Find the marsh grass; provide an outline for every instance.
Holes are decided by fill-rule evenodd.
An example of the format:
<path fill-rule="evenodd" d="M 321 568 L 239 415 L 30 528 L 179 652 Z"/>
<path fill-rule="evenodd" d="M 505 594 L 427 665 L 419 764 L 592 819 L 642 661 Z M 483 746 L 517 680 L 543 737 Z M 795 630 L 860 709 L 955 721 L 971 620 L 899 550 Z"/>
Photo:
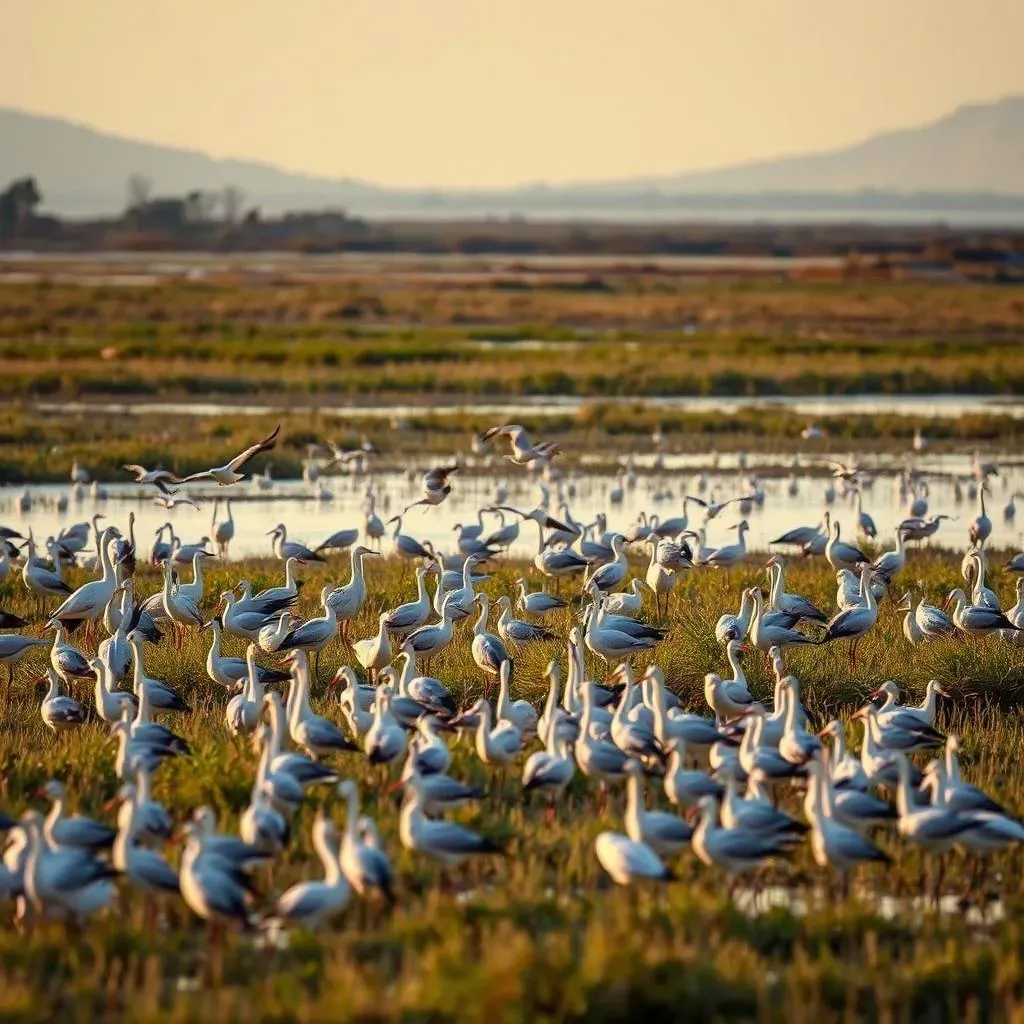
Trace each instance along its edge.
<path fill-rule="evenodd" d="M 241 449 L 281 422 L 284 437 L 271 456 L 276 478 L 299 479 L 308 444 L 331 440 L 354 447 L 366 433 L 380 453 L 372 458 L 375 469 L 406 469 L 413 448 L 421 463 L 465 448 L 468 438 L 494 424 L 485 414 L 427 406 L 407 417 L 406 429 L 396 429 L 384 418 L 360 415 L 357 408 L 340 414 L 314 402 L 310 406 L 284 405 L 266 416 L 231 415 L 229 404 L 222 414 L 210 415 L 142 411 L 132 414 L 102 407 L 48 411 L 23 402 L 0 407 L 0 483 L 67 482 L 70 462 L 76 459 L 100 482 L 126 482 L 132 478 L 121 468 L 125 462 L 164 467 L 183 475 L 208 467 L 228 449 Z M 666 435 L 668 451 L 707 455 L 709 450 L 761 452 L 777 456 L 777 462 L 759 471 L 766 476 L 787 472 L 791 456 L 798 451 L 807 456 L 806 473 L 827 473 L 821 459 L 838 448 L 855 445 L 861 454 L 906 452 L 917 427 L 929 438 L 931 453 L 959 452 L 976 445 L 1014 449 L 1024 437 L 1024 420 L 996 414 L 922 419 L 900 415 L 834 415 L 816 419 L 828 436 L 808 443 L 799 438 L 808 420 L 788 409 L 742 408 L 728 415 L 659 409 L 636 403 L 617 404 L 596 402 L 574 412 L 538 419 L 525 407 L 522 415 L 542 437 L 559 442 L 566 451 L 603 452 L 604 465 L 587 464 L 586 471 L 615 470 L 625 453 L 651 450 L 650 434 L 657 427 Z M 263 457 L 250 468 L 258 470 L 268 459 Z M 471 471 L 487 472 L 478 464 Z M 570 468 L 568 457 L 559 463 Z"/>
<path fill-rule="evenodd" d="M 1024 308 L 1014 290 L 991 285 L 928 286 L 793 282 L 706 282 L 624 267 L 602 275 L 603 289 L 573 291 L 516 271 L 503 275 L 409 275 L 384 267 L 376 274 L 316 282 L 299 279 L 272 285 L 221 280 L 198 284 L 169 279 L 146 287 L 44 282 L 0 285 L 0 393 L 6 397 L 167 396 L 476 397 L 522 395 L 801 395 L 867 393 L 1020 393 L 1024 386 Z"/>
<path fill-rule="evenodd" d="M 146 930 L 139 896 L 124 891 L 117 909 L 74 933 L 50 924 L 24 936 L 5 924 L 0 930 L 0 1019 L 251 1020 L 622 1020 L 690 1011 L 700 1018 L 743 1017 L 800 1021 L 869 1016 L 940 1019 L 1019 1015 L 1024 1009 L 1024 868 L 1019 851 L 994 856 L 986 898 L 998 899 L 1000 912 L 973 922 L 918 901 L 928 868 L 919 854 L 886 837 L 894 866 L 863 871 L 853 897 L 842 901 L 804 847 L 761 880 L 799 895 L 806 906 L 745 912 L 726 898 L 725 879 L 685 854 L 676 860 L 679 882 L 654 892 L 610 889 L 592 853 L 593 838 L 604 828 L 621 828 L 622 793 L 613 792 L 604 807 L 594 787 L 578 775 L 552 821 L 540 800 L 524 799 L 514 772 L 501 790 L 463 739 L 455 748 L 454 774 L 489 786 L 488 798 L 457 817 L 507 845 L 507 856 L 467 865 L 460 873 L 460 895 L 442 891 L 437 866 L 402 849 L 397 836 L 397 799 L 358 755 L 340 759 L 342 774 L 358 779 L 365 808 L 376 817 L 400 878 L 400 901 L 393 911 L 355 900 L 334 926 L 313 936 L 296 930 L 283 945 L 244 935 L 230 937 L 220 984 L 209 984 L 205 932 L 179 900 L 165 901 L 157 929 Z M 1017 709 L 1024 680 L 1024 649 L 991 639 L 910 647 L 902 637 L 899 614 L 886 601 L 877 627 L 861 645 L 861 664 L 853 674 L 843 645 L 798 651 L 788 660 L 816 722 L 849 713 L 881 679 L 895 678 L 915 697 L 933 675 L 955 695 L 941 706 L 938 726 L 963 735 L 965 776 L 1013 808 L 1024 808 L 1024 719 Z M 146 646 L 146 670 L 178 687 L 193 708 L 172 723 L 193 744 L 194 756 L 166 764 L 155 777 L 155 794 L 179 820 L 200 803 L 214 807 L 224 828 L 233 829 L 246 802 L 257 757 L 247 741 L 231 739 L 224 724 L 223 697 L 202 669 L 209 637 L 191 634 L 180 652 Z M 0 719 L 0 798 L 6 811 L 21 812 L 48 777 L 62 776 L 80 809 L 93 814 L 116 792 L 112 745 L 95 722 L 69 736 L 53 737 L 41 724 L 31 678 L 45 661 L 41 655 L 18 673 L 11 701 Z M 752 564 L 726 585 L 723 576 L 696 570 L 672 595 L 669 638 L 652 653 L 685 704 L 701 708 L 703 673 L 726 666 L 712 631 L 719 614 L 735 608 L 740 586 L 761 578 Z M 267 899 L 317 870 L 308 839 L 315 809 L 332 794 L 315 791 L 295 822 L 294 843 L 258 880 Z M 380 610 L 410 598 L 414 583 L 407 569 L 390 559 L 369 563 L 370 596 L 352 631 L 356 637 L 372 633 Z M 467 623 L 432 668 L 462 703 L 480 694 L 481 678 L 469 655 Z M 908 570 L 937 601 L 958 581 L 954 559 L 926 550 L 913 553 Z M 252 560 L 211 569 L 206 592 L 212 600 L 243 575 L 260 588 L 281 578 L 279 562 Z M 540 671 L 551 656 L 565 659 L 562 645 L 545 645 L 516 656 L 513 693 L 537 701 L 544 694 Z M 791 564 L 788 585 L 827 608 L 835 601 L 831 575 L 817 562 Z M 343 583 L 348 571 L 344 559 L 307 573 L 299 609 L 309 614 L 322 580 Z M 19 580 L 0 589 L 2 607 L 26 615 L 32 612 Z M 493 596 L 506 591 L 523 564 L 500 565 L 484 588 Z M 744 660 L 755 693 L 771 698 L 765 669 L 755 652 Z M 340 720 L 337 696 L 323 682 L 315 688 L 316 709 Z M 964 891 L 965 864 L 953 857 L 946 892 Z M 324 678 L 349 655 L 337 642 L 325 656 Z M 143 595 L 159 586 L 155 571 L 142 567 L 136 580 Z M 650 780 L 647 800 L 664 805 L 658 780 Z M 1010 583 L 996 572 L 991 585 L 1006 593 Z M 883 913 L 881 896 L 897 901 Z"/>

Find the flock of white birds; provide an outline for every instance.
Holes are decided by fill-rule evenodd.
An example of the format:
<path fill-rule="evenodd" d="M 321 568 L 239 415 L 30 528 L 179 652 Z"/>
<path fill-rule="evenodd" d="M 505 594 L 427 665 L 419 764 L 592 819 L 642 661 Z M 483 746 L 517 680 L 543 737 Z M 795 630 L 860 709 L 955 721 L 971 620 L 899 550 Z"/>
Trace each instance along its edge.
<path fill-rule="evenodd" d="M 859 864 L 889 859 L 877 840 L 887 830 L 939 857 L 955 846 L 978 858 L 1024 841 L 1024 827 L 1014 814 L 960 776 L 958 739 L 935 730 L 940 684 L 932 680 L 920 705 L 903 704 L 899 685 L 884 681 L 854 718 L 863 728 L 859 755 L 849 750 L 843 722 L 812 732 L 797 678 L 786 671 L 785 649 L 847 640 L 851 665 L 887 594 L 900 602 L 906 639 L 915 644 L 964 633 L 1015 646 L 1024 638 L 1024 575 L 1010 609 L 987 584 L 988 484 L 999 468 L 975 458 L 972 487 L 978 503 L 962 565 L 964 582 L 939 609 L 899 583 L 911 543 L 932 537 L 947 517 L 914 514 L 913 498 L 927 493 L 927 480 L 904 474 L 911 514 L 897 528 L 893 549 L 872 559 L 855 540 L 877 532 L 860 502 L 861 466 L 831 462 L 832 480 L 856 491 L 856 520 L 845 535 L 835 514 L 777 537 L 777 546 L 825 560 L 835 576 L 837 612 L 830 615 L 786 587 L 784 558 L 768 558 L 768 591 L 747 587 L 714 627 L 732 675 L 706 674 L 704 709 L 684 710 L 656 663 L 633 667 L 667 636 L 671 591 L 684 572 L 729 571 L 748 560 L 745 515 L 765 496 L 756 489 L 724 501 L 690 494 L 680 517 L 640 521 L 611 532 L 603 515 L 584 525 L 568 514 L 571 495 L 559 491 L 560 515 L 508 506 L 503 493 L 457 534 L 458 554 L 445 558 L 402 528 L 402 517 L 413 505 L 437 506 L 451 494 L 458 463 L 423 472 L 419 498 L 389 523 L 380 522 L 370 491 L 364 527 L 341 530 L 313 549 L 291 538 L 283 522 L 267 531 L 285 572 L 283 584 L 255 593 L 247 580 L 220 595 L 211 618 L 202 569 L 208 558 L 226 557 L 235 530 L 229 501 L 211 536 L 189 545 L 162 526 L 146 554 L 137 547 L 132 517 L 124 533 L 98 516 L 44 540 L 0 526 L 0 586 L 30 590 L 47 635 L 33 635 L 26 620 L 0 610 L 0 660 L 7 668 L 7 700 L 16 665 L 36 648 L 50 648 L 40 718 L 52 732 L 106 727 L 117 740 L 116 771 L 121 784 L 114 823 L 67 814 L 64 786 L 55 779 L 45 789 L 50 811 L 0 817 L 6 842 L 0 867 L 0 897 L 16 898 L 19 920 L 53 916 L 81 919 L 111 906 L 118 883 L 151 897 L 175 894 L 203 919 L 319 925 L 343 910 L 354 893 L 396 898 L 396 878 L 374 821 L 361 813 L 357 786 L 344 776 L 345 757 L 362 757 L 394 774 L 404 791 L 398 834 L 403 845 L 450 868 L 470 857 L 500 854 L 498 844 L 444 815 L 487 794 L 451 776 L 450 736 L 466 735 L 483 764 L 498 772 L 521 771 L 523 793 L 538 791 L 556 807 L 578 772 L 603 788 L 625 786 L 624 831 L 601 831 L 593 852 L 616 884 L 672 878 L 671 861 L 684 850 L 736 877 L 786 854 L 808 837 L 815 861 L 846 878 Z M 232 734 L 250 736 L 261 753 L 237 836 L 220 832 L 209 808 L 191 811 L 182 829 L 188 841 L 176 867 L 164 853 L 176 818 L 152 797 L 151 778 L 165 760 L 190 756 L 189 743 L 167 723 L 188 710 L 189 695 L 146 673 L 146 645 L 177 645 L 196 629 L 210 637 L 205 671 L 223 692 L 225 723 Z M 334 787 L 348 807 L 342 831 L 322 806 L 310 837 L 323 870 L 257 908 L 249 872 L 277 857 L 290 841 L 292 822 L 310 787 Z M 415 563 L 415 596 L 380 615 L 376 633 L 357 639 L 349 633 L 371 587 L 363 563 L 390 533 L 395 556 Z M 244 479 L 247 462 L 276 445 L 279 429 L 224 464 L 180 479 L 168 471 L 126 467 L 170 509 L 192 504 L 177 488 L 199 480 L 230 489 Z M 523 523 L 537 530 L 536 574 L 554 584 L 554 594 L 524 576 L 492 605 L 483 589 L 487 564 L 516 542 Z M 466 644 L 494 699 L 459 708 L 443 681 L 430 675 L 432 658 L 453 644 Z M 479 446 L 507 439 L 509 461 L 557 486 L 557 444 L 532 441 L 523 427 L 509 423 L 484 433 Z M 554 658 L 546 668 L 547 698 L 540 708 L 513 695 L 515 656 L 527 646 L 566 644 L 566 669 Z M 319 615 L 300 620 L 294 612 L 303 568 L 343 549 L 351 553 L 348 583 L 322 586 Z M 775 669 L 774 701 L 766 707 L 748 689 L 740 652 L 761 651 Z M 706 525 L 734 506 L 740 515 L 733 544 L 707 547 Z M 151 596 L 136 593 L 134 567 L 144 558 L 163 568 L 163 587 Z M 333 648 L 346 661 L 332 676 L 330 714 L 319 687 L 321 657 Z M 803 821 L 782 810 L 778 796 L 796 785 L 803 791 Z M 93 567 L 96 577 L 72 592 L 62 573 L 72 563 Z M 632 579 L 628 551 L 640 545 L 650 556 L 644 577 Z M 663 789 L 668 809 L 652 809 L 644 789 L 651 783 Z M 223 653 L 227 636 L 248 642 L 244 658 Z M 583 600 L 579 621 L 561 592 L 564 584 Z M 336 463 L 364 457 L 367 448 L 332 454 Z M 657 607 L 655 624 L 641 619 L 646 596 Z M 71 480 L 80 487 L 89 477 L 76 463 Z M 1024 574 L 1023 553 L 1006 568 Z M 937 755 L 919 768 L 914 755 Z M 702 510 L 691 524 L 687 506 Z"/>

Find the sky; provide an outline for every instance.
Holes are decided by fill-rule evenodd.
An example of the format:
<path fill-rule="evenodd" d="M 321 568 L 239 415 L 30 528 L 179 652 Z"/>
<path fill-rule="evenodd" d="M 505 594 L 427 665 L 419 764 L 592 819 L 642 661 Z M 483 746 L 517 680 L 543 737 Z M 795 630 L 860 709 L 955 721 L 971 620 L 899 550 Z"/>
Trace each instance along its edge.
<path fill-rule="evenodd" d="M 391 186 L 492 187 L 539 181 L 561 182 L 664 175 L 852 143 L 875 132 L 930 121 L 960 105 L 1024 92 L 1024 0 L 148 0 L 31 0 L 5 18 L 0 105 L 55 115 L 134 138 L 266 162 L 318 175 L 355 177 Z"/>

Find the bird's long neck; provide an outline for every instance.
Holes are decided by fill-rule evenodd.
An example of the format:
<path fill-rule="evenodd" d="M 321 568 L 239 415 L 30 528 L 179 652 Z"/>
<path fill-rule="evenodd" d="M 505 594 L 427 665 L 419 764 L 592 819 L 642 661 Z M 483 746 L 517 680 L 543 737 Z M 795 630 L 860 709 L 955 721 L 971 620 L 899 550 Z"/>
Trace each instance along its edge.
<path fill-rule="evenodd" d="M 212 639 L 209 655 L 210 661 L 216 661 L 221 659 L 221 629 L 215 617 L 211 625 L 212 633 Z"/>
<path fill-rule="evenodd" d="M 44 822 L 44 833 L 48 839 L 53 840 L 53 830 L 57 823 L 63 815 L 65 804 L 65 797 L 63 793 L 59 793 L 54 800 Z"/>
<path fill-rule="evenodd" d="M 907 815 L 912 804 L 910 773 L 907 764 L 904 760 L 898 760 L 899 783 L 897 789 L 897 807 L 898 813 L 901 818 Z"/>
<path fill-rule="evenodd" d="M 324 868 L 325 876 L 324 882 L 330 886 L 334 886 L 340 881 L 341 873 L 337 845 L 335 841 L 326 834 L 326 830 L 322 828 L 314 828 L 313 844 Z"/>
<path fill-rule="evenodd" d="M 883 703 L 879 710 L 881 712 L 885 712 L 890 710 L 896 705 L 896 697 L 895 693 L 889 690 L 885 690 L 885 698 Z"/>
<path fill-rule="evenodd" d="M 840 727 L 834 735 L 833 756 L 832 755 L 833 764 L 839 764 L 845 759 L 847 752 L 845 731 Z"/>
<path fill-rule="evenodd" d="M 349 842 L 353 844 L 357 843 L 358 835 L 359 799 L 357 790 L 354 784 L 348 789 L 347 796 L 346 835 Z"/>
<path fill-rule="evenodd" d="M 554 732 L 554 717 L 559 701 L 559 680 L 556 673 L 552 673 L 549 680 L 549 685 L 548 692 L 545 704 L 544 716 L 552 733 Z"/>
<path fill-rule="evenodd" d="M 489 609 L 486 601 L 481 601 L 480 609 L 474 627 L 474 635 L 479 636 L 486 632 L 486 622 L 488 615 Z"/>
<path fill-rule="evenodd" d="M 510 702 L 510 673 L 503 663 L 499 672 L 498 713 L 499 717 L 506 717 L 505 713 L 509 706 Z"/>
<path fill-rule="evenodd" d="M 140 682 L 138 697 L 138 705 L 135 720 L 136 724 L 148 724 L 151 718 L 150 688 L 147 680 L 143 678 Z"/>
<path fill-rule="evenodd" d="M 734 681 L 744 683 L 746 682 L 745 675 L 740 664 L 738 654 L 738 647 L 731 642 L 727 648 L 727 658 L 734 674 Z"/>
<path fill-rule="evenodd" d="M 642 834 L 643 792 L 641 777 L 639 771 L 629 775 L 627 783 L 627 805 L 625 815 L 627 830 L 638 836 Z"/>
<path fill-rule="evenodd" d="M 928 682 L 924 699 L 919 708 L 922 712 L 933 718 L 935 714 L 937 697 L 937 690 L 933 681 Z"/>
<path fill-rule="evenodd" d="M 270 729 L 267 741 L 264 745 L 268 754 L 268 762 L 280 752 L 284 729 L 283 709 L 279 699 L 275 693 L 270 704 Z"/>
<path fill-rule="evenodd" d="M 137 697 L 143 684 L 144 676 L 141 645 L 137 639 L 129 641 L 132 650 L 133 672 L 133 688 Z"/>

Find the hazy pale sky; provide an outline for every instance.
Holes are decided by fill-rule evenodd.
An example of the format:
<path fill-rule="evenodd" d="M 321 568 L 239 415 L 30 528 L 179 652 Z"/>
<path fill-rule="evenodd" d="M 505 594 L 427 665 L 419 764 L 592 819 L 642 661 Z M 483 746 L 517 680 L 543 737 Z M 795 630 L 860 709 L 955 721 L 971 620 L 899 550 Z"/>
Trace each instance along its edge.
<path fill-rule="evenodd" d="M 316 174 L 359 177 L 390 185 L 491 186 L 541 180 L 557 181 L 665 174 L 853 142 L 876 131 L 931 120 L 960 104 L 1024 92 L 1024 0 L 29 0 L 5 17 L 0 104 L 68 118 L 131 137 L 274 163 Z"/>

